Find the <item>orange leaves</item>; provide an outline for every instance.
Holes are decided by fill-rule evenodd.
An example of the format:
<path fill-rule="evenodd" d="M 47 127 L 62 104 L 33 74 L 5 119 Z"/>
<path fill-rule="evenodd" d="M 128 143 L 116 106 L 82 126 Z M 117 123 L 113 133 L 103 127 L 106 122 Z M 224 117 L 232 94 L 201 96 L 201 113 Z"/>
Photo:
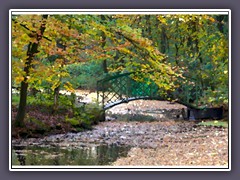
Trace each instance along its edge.
<path fill-rule="evenodd" d="M 212 23 L 216 22 L 216 21 L 212 16 L 208 15 L 207 15 L 200 16 L 203 18 L 200 20 L 205 21 L 206 21 L 206 20 Z"/>
<path fill-rule="evenodd" d="M 211 22 L 215 22 L 215 19 L 213 17 L 209 17 L 209 19 Z"/>
<path fill-rule="evenodd" d="M 61 22 L 61 20 L 57 18 L 59 17 L 54 16 L 50 16 L 47 21 L 46 27 L 46 32 L 45 34 L 50 37 L 53 37 L 54 41 L 57 38 L 74 38 L 79 40 L 80 35 L 76 29 L 74 29 L 70 28 L 69 24 L 68 24 L 65 22 Z"/>

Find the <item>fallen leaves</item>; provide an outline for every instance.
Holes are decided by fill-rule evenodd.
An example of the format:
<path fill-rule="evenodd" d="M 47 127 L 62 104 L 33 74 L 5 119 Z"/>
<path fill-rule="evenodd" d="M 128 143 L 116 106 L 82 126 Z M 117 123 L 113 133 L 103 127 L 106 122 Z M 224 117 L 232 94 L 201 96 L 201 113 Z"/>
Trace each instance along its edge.
<path fill-rule="evenodd" d="M 156 148 L 142 148 L 140 147 L 131 149 L 127 157 L 123 158 L 120 158 L 112 164 L 115 166 L 129 165 L 134 166 L 228 166 L 228 132 L 226 128 L 221 129 L 215 128 L 203 127 L 199 127 L 194 131 L 190 131 L 176 134 L 172 136 L 166 135 L 162 144 Z"/>

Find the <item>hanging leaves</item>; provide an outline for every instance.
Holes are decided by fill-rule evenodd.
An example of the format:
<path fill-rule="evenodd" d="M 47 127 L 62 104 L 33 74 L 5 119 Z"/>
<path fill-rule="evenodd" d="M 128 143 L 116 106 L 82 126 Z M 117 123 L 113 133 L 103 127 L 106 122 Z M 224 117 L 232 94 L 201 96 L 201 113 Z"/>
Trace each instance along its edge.
<path fill-rule="evenodd" d="M 146 76 L 151 76 L 147 72 L 152 71 L 156 72 L 151 77 L 159 86 L 168 89 L 175 88 L 172 80 L 178 77 L 192 77 L 197 78 L 204 88 L 211 86 L 212 89 L 218 89 L 218 86 L 225 87 L 225 97 L 228 93 L 227 87 L 228 83 L 228 53 L 227 18 L 216 15 L 193 15 L 189 14 L 149 15 L 135 15 L 118 14 L 114 15 L 50 15 L 46 21 L 46 28 L 35 58 L 28 81 L 32 84 L 42 86 L 41 84 L 46 80 L 54 88 L 58 82 L 66 83 L 69 75 L 66 70 L 67 66 L 75 63 L 84 62 L 91 60 L 106 61 L 110 72 L 122 71 L 126 72 L 133 71 L 137 71 L 142 72 Z M 25 75 L 23 70 L 27 57 L 28 42 L 35 43 L 39 30 L 41 19 L 41 15 L 19 15 L 12 18 L 12 51 L 13 79 L 15 84 L 19 84 Z M 65 86 L 63 84 L 63 88 L 69 88 L 69 84 Z M 223 93 L 222 89 L 219 93 Z"/>

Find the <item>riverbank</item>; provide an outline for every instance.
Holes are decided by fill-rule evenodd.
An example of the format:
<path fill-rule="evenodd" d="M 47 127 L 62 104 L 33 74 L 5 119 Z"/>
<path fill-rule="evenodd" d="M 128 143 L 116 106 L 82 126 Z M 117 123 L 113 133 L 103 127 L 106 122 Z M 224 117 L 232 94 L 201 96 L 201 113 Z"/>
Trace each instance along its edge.
<path fill-rule="evenodd" d="M 66 121 L 66 117 L 71 117 L 73 112 L 72 113 L 71 108 L 59 107 L 57 111 L 53 112 L 53 107 L 42 104 L 32 104 L 27 106 L 26 111 L 25 123 L 25 127 L 19 128 L 14 127 L 15 120 L 17 113 L 17 106 L 12 104 L 12 137 L 15 139 L 20 138 L 38 138 L 50 135 L 57 134 L 62 134 L 70 132 L 76 132 L 81 131 L 86 129 L 86 126 L 76 128 Z M 162 120 L 162 121 L 170 119 L 180 120 L 184 119 L 182 115 L 182 109 L 186 109 L 186 107 L 180 104 L 174 103 L 170 103 L 167 101 L 145 100 L 137 100 L 128 103 L 124 103 L 114 107 L 106 111 L 106 120 L 109 121 L 115 120 L 126 121 L 157 121 Z M 92 99 L 96 93 L 90 93 L 86 98 Z"/>
<path fill-rule="evenodd" d="M 69 111 L 63 111 L 57 115 L 52 113 L 45 108 L 44 109 L 29 107 L 27 115 L 36 119 L 30 118 L 31 121 L 27 122 L 28 130 L 25 137 L 18 137 L 19 133 L 25 134 L 23 130 L 14 129 L 12 143 L 16 149 L 27 147 L 56 148 L 67 150 L 76 150 L 75 154 L 79 155 L 79 151 L 90 148 L 87 154 L 92 153 L 93 159 L 97 159 L 97 156 L 103 156 L 97 153 L 98 149 L 106 149 L 114 155 L 114 159 L 111 165 L 116 166 L 184 166 L 188 165 L 193 166 L 227 166 L 228 162 L 228 128 L 224 127 L 206 126 L 200 125 L 195 121 L 182 120 L 182 116 L 176 116 L 173 111 L 177 113 L 182 111 L 177 111 L 185 107 L 178 104 L 174 104 L 164 101 L 150 101 L 138 100 L 126 104 L 122 104 L 112 108 L 106 112 L 107 117 L 107 121 L 99 123 L 93 126 L 91 130 L 84 130 L 81 132 L 76 132 L 64 119 Z M 118 147 L 125 149 L 123 157 L 114 152 L 117 151 L 121 154 Z M 46 131 L 41 134 L 40 130 L 46 128 L 50 131 Z M 24 151 L 18 149 L 18 152 L 24 156 Z M 13 109 L 12 116 L 16 115 L 16 109 Z M 175 120 L 167 118 L 168 114 L 171 118 L 175 118 Z M 59 157 L 56 152 L 53 157 Z M 104 157 L 109 157 L 106 153 Z M 65 161 L 66 165 L 70 162 Z"/>
<path fill-rule="evenodd" d="M 13 145 L 29 146 L 54 147 L 66 148 L 70 149 L 103 145 L 130 146 L 131 148 L 126 157 L 120 157 L 111 165 L 118 166 L 127 165 L 136 166 L 134 165 L 143 166 L 147 165 L 158 166 L 172 165 L 176 166 L 185 165 L 210 165 L 212 166 L 227 165 L 228 161 L 228 133 L 227 128 L 197 126 L 194 122 L 180 121 L 170 121 L 158 122 L 127 122 L 115 121 L 103 122 L 95 126 L 93 130 L 76 133 L 69 133 L 49 136 L 42 138 L 32 138 L 24 140 L 13 140 Z"/>

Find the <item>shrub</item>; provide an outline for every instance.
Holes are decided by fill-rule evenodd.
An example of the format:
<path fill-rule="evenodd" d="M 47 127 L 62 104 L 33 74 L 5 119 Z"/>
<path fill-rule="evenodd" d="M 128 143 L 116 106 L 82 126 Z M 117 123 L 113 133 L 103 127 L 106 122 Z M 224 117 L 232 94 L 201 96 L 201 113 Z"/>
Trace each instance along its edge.
<path fill-rule="evenodd" d="M 74 128 L 78 128 L 78 130 L 87 129 L 91 129 L 92 127 L 92 125 L 97 124 L 101 119 L 102 114 L 103 112 L 99 105 L 96 103 L 90 103 L 92 104 L 87 104 L 80 107 L 74 107 L 73 110 L 73 117 L 66 117 L 66 121 L 70 123 Z"/>

